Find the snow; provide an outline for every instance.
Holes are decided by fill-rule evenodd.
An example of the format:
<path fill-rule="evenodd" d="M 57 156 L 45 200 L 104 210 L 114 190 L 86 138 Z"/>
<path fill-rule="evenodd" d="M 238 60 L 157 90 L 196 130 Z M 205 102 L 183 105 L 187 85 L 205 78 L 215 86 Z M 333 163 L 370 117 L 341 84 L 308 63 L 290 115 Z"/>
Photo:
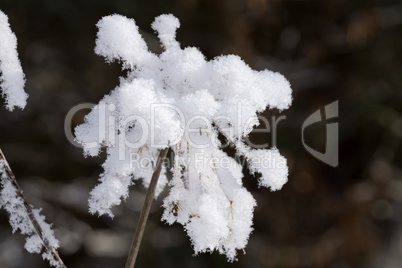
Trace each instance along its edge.
<path fill-rule="evenodd" d="M 60 263 L 55 260 L 53 256 L 45 247 L 43 242 L 37 233 L 30 219 L 23 200 L 18 194 L 17 189 L 10 180 L 6 174 L 5 168 L 7 164 L 4 160 L 0 160 L 0 164 L 1 184 L 2 188 L 0 192 L 0 207 L 4 208 L 9 213 L 9 220 L 13 233 L 18 231 L 22 234 L 27 236 L 25 246 L 26 250 L 31 253 L 39 253 L 44 252 L 42 255 L 44 259 L 48 259 L 52 266 L 59 267 Z M 56 249 L 59 247 L 59 241 L 55 238 L 54 233 L 49 224 L 45 222 L 45 217 L 40 214 L 41 209 L 36 209 L 32 208 L 32 213 L 42 230 L 42 236 L 48 241 L 48 245 Z"/>
<path fill-rule="evenodd" d="M 11 31 L 7 16 L 0 9 L 0 72 L 1 76 L 0 80 L 2 95 L 6 101 L 6 107 L 10 112 L 16 107 L 23 109 L 26 105 L 26 101 L 28 97 L 24 90 L 25 78 L 18 56 L 17 47 L 17 40 L 15 34 Z"/>
<path fill-rule="evenodd" d="M 164 51 L 159 55 L 149 52 L 134 20 L 118 15 L 103 17 L 97 24 L 99 29 L 96 42 L 95 53 L 104 56 L 107 62 L 118 60 L 128 72 L 127 77 L 120 78 L 120 84 L 101 100 L 85 118 L 85 123 L 75 129 L 76 140 L 83 146 L 85 156 L 97 156 L 104 146 L 107 155 L 99 183 L 90 194 L 89 205 L 91 213 L 106 214 L 112 217 L 111 207 L 119 204 L 128 197 L 129 187 L 141 179 L 147 187 L 160 149 L 169 147 L 174 155 L 174 161 L 171 170 L 173 177 L 169 183 L 166 174 L 167 170 L 163 169 L 159 180 L 157 194 L 168 184 L 171 190 L 163 203 L 164 211 L 162 220 L 169 224 L 177 222 L 183 225 L 192 242 L 195 253 L 217 251 L 226 255 L 229 261 L 235 260 L 237 251 L 245 248 L 252 229 L 253 211 L 256 203 L 253 197 L 242 185 L 242 167 L 232 158 L 222 151 L 222 146 L 218 138 L 219 131 L 236 148 L 236 152 L 247 160 L 251 174 L 260 173 L 259 185 L 278 191 L 287 182 L 288 170 L 286 160 L 276 148 L 254 150 L 243 141 L 258 123 L 257 115 L 267 108 L 288 109 L 292 100 L 290 84 L 281 74 L 267 70 L 255 71 L 236 55 L 219 56 L 208 62 L 198 48 L 192 47 L 181 48 L 176 39 L 176 31 L 180 25 L 179 20 L 172 15 L 161 15 L 151 24 L 158 36 Z"/>
<path fill-rule="evenodd" d="M 180 45 L 179 44 L 176 40 L 176 30 L 180 27 L 180 23 L 178 19 L 169 13 L 168 15 L 162 15 L 156 18 L 154 22 L 152 23 L 152 27 L 157 33 L 163 47 L 168 48 L 176 46 L 176 47 Z"/>
<path fill-rule="evenodd" d="M 0 208 L 4 208 L 9 213 L 9 220 L 13 233 L 18 231 L 22 234 L 27 236 L 25 245 L 25 249 L 31 253 L 42 253 L 42 257 L 49 262 L 51 266 L 58 267 L 64 266 L 55 259 L 54 255 L 50 251 L 49 247 L 56 249 L 59 247 L 59 241 L 55 238 L 54 233 L 49 224 L 45 222 L 45 217 L 40 214 L 41 209 L 35 209 L 30 205 L 25 202 L 18 187 L 12 182 L 12 178 L 9 177 L 6 171 L 7 161 L 0 159 L 0 182 L 1 186 L 0 197 Z M 17 40 L 15 34 L 11 31 L 7 16 L 0 9 L 0 71 L 1 77 L 0 81 L 2 94 L 6 102 L 6 109 L 12 112 L 16 106 L 22 109 L 26 106 L 28 95 L 24 90 L 25 78 L 18 56 L 17 47 Z M 42 232 L 42 238 L 40 237 L 29 216 L 34 217 Z M 31 212 L 28 211 L 26 205 L 31 207 Z M 45 240 L 48 245 L 45 246 Z M 32 212 L 32 215 L 27 214 Z"/>

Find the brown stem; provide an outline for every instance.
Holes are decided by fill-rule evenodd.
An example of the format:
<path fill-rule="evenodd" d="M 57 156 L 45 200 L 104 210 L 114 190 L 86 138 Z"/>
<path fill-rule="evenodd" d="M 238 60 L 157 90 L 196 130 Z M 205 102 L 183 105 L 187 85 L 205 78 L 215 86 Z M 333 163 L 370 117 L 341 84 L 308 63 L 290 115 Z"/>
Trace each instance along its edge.
<path fill-rule="evenodd" d="M 142 238 L 145 228 L 147 220 L 149 214 L 155 191 L 160 174 L 162 167 L 163 163 L 165 159 L 169 148 L 168 147 L 160 151 L 156 165 L 152 175 L 151 181 L 149 186 L 147 192 L 143 206 L 137 226 L 135 234 L 132 243 L 127 262 L 125 267 L 128 268 L 134 268 L 134 267 L 140 246 Z"/>
<path fill-rule="evenodd" d="M 64 264 L 55 248 L 51 246 L 47 238 L 43 235 L 43 231 L 40 225 L 36 219 L 33 213 L 32 208 L 26 200 L 19 185 L 16 180 L 15 176 L 10 167 L 1 149 L 0 150 L 0 159 L 4 160 L 5 173 L 6 171 L 7 178 L 12 184 L 16 190 L 17 195 L 22 198 L 27 214 L 34 228 L 36 234 L 39 236 L 43 243 L 47 251 L 50 252 L 59 263 L 59 267 L 61 267 L 66 268 L 65 264 Z"/>

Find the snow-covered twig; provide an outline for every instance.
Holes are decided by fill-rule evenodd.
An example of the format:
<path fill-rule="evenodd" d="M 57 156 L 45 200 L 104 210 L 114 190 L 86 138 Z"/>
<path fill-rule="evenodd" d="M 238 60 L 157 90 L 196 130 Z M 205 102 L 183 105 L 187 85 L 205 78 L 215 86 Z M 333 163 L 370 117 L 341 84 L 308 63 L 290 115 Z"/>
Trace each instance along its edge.
<path fill-rule="evenodd" d="M 21 233 L 31 235 L 26 241 L 25 248 L 30 252 L 40 253 L 42 246 L 46 249 L 43 255 L 44 259 L 48 259 L 51 265 L 55 267 L 62 268 L 66 267 L 60 257 L 56 249 L 58 246 L 58 241 L 54 237 L 53 232 L 50 228 L 50 225 L 44 222 L 44 217 L 39 215 L 40 210 L 34 208 L 27 202 L 19 185 L 1 149 L 0 150 L 0 165 L 1 183 L 3 187 L 1 194 L 1 201 L 0 205 L 6 209 L 10 215 L 10 223 L 14 232 L 19 228 Z"/>

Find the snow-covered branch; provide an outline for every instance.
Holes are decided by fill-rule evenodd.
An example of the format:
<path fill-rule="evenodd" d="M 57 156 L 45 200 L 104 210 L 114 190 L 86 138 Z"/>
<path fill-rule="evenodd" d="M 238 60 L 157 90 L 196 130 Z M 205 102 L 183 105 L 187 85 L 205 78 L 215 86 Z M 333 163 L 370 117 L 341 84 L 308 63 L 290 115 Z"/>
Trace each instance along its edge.
<path fill-rule="evenodd" d="M 59 242 L 55 237 L 50 225 L 45 222 L 45 217 L 40 214 L 41 209 L 34 209 L 26 200 L 8 163 L 1 149 L 0 150 L 0 180 L 2 188 L 0 194 L 0 208 L 2 207 L 10 214 L 10 219 L 9 219 L 13 232 L 19 231 L 22 235 L 28 235 L 25 245 L 26 250 L 31 253 L 41 253 L 43 250 L 42 257 L 50 262 L 52 266 L 60 268 L 66 267 L 56 251 L 59 246 Z"/>

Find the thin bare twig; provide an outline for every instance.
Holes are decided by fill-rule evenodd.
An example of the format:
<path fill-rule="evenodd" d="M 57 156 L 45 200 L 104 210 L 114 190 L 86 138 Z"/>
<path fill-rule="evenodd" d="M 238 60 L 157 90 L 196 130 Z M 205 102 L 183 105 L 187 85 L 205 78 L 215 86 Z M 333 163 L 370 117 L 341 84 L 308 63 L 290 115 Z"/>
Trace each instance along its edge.
<path fill-rule="evenodd" d="M 140 246 L 142 238 L 150 210 L 158 180 L 159 178 L 163 163 L 166 157 L 169 147 L 161 150 L 159 154 L 157 162 L 154 170 L 152 176 L 150 184 L 148 188 L 143 207 L 140 216 L 129 254 L 125 268 L 134 268 L 134 267 Z"/>
<path fill-rule="evenodd" d="M 0 159 L 4 160 L 4 165 L 5 171 L 7 178 L 12 184 L 16 190 L 17 195 L 22 198 L 27 214 L 34 228 L 35 232 L 40 238 L 42 240 L 43 244 L 48 252 L 50 252 L 59 263 L 59 267 L 67 268 L 60 257 L 56 249 L 51 246 L 47 238 L 43 235 L 43 231 L 40 225 L 36 219 L 33 213 L 32 208 L 26 200 L 18 183 L 15 176 L 10 167 L 1 149 L 0 150 Z"/>

